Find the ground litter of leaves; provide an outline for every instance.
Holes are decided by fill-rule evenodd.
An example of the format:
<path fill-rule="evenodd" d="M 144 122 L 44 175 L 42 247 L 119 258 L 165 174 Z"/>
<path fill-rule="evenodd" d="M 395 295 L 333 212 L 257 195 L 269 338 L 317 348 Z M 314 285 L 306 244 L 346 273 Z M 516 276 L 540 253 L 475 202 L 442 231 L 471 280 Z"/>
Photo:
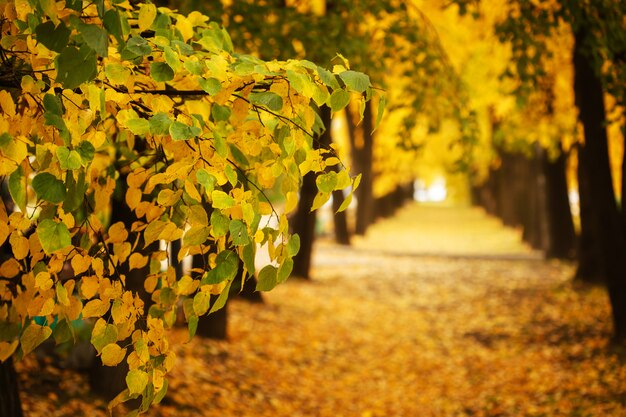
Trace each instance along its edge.
<path fill-rule="evenodd" d="M 573 265 L 546 260 L 519 242 L 519 231 L 507 229 L 475 208 L 430 207 L 413 204 L 401 210 L 396 217 L 376 223 L 364 238 L 355 239 L 352 247 L 342 247 L 322 240 L 315 246 L 313 279 L 309 282 L 293 279 L 265 295 L 265 305 L 234 301 L 229 304 L 229 341 L 194 340 L 178 348 L 178 360 L 165 401 L 146 414 L 154 417 L 181 416 L 363 417 L 406 416 L 626 416 L 626 370 L 620 350 L 610 346 L 610 313 L 604 289 L 572 283 Z M 18 364 L 24 387 L 22 398 L 27 416 L 104 416 L 105 403 L 89 395 L 85 376 L 49 367 L 38 370 L 30 359 Z M 42 378 L 57 382 L 42 385 Z M 180 329 L 181 340 L 187 330 Z"/>

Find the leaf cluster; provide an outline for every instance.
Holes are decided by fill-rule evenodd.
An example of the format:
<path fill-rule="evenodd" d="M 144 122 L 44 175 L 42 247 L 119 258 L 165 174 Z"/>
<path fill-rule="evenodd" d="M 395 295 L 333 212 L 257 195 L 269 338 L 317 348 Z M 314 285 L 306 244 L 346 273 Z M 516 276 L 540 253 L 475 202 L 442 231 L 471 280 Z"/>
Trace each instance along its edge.
<path fill-rule="evenodd" d="M 63 3 L 24 0 L 1 3 L 0 79 L 4 87 L 0 94 L 0 174 L 8 185 L 0 210 L 0 322 L 0 360 L 26 355 L 51 336 L 59 343 L 74 339 L 74 323 L 87 319 L 94 325 L 90 339 L 104 365 L 128 364 L 127 387 L 110 405 L 141 396 L 140 412 L 162 399 L 168 389 L 166 376 L 176 361 L 167 336 L 182 308 L 192 337 L 200 316 L 220 309 L 226 301 L 241 264 L 245 277 L 255 274 L 254 259 L 257 245 L 267 245 L 273 265 L 260 270 L 257 290 L 266 291 L 287 279 L 300 244 L 297 236 L 290 235 L 286 215 L 296 207 L 302 176 L 309 172 L 318 173 L 318 206 L 326 200 L 331 191 L 357 185 L 347 172 L 324 174 L 326 166 L 339 163 L 331 149 L 317 149 L 311 144 L 321 128 L 316 109 L 325 104 L 337 111 L 345 106 L 345 96 L 365 101 L 374 94 L 368 76 L 341 66 L 330 71 L 306 60 L 268 61 L 235 52 L 230 36 L 221 26 L 196 11 L 186 15 L 149 3 L 74 0 Z M 207 265 L 178 274 L 168 261 L 170 254 L 152 243 L 182 241 L 178 261 L 189 255 L 202 255 Z M 286 196 L 287 205 L 279 214 L 266 192 L 277 189 Z M 138 270 L 145 274 L 140 286 L 149 296 L 142 299 L 127 278 Z M 111 222 L 111 213 L 121 207 L 132 213 L 132 223 Z M 263 220 L 265 216 L 276 216 L 277 227 Z"/>

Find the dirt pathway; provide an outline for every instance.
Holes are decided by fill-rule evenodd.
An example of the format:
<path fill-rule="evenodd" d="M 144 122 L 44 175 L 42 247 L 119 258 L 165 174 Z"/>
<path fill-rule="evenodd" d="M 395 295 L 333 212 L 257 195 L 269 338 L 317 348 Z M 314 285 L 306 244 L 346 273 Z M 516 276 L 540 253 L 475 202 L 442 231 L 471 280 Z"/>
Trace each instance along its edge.
<path fill-rule="evenodd" d="M 312 282 L 293 280 L 266 295 L 266 305 L 252 305 L 237 301 L 230 304 L 229 342 L 195 340 L 181 348 L 166 402 L 148 414 L 155 416 L 389 417 L 454 416 L 626 416 L 626 369 L 606 347 L 609 332 L 607 298 L 601 289 L 575 290 L 569 282 L 572 266 L 545 261 L 519 242 L 518 232 L 504 228 L 475 209 L 421 207 L 413 205 L 401 211 L 396 218 L 377 223 L 366 236 L 347 248 L 324 242 L 317 244 Z"/>

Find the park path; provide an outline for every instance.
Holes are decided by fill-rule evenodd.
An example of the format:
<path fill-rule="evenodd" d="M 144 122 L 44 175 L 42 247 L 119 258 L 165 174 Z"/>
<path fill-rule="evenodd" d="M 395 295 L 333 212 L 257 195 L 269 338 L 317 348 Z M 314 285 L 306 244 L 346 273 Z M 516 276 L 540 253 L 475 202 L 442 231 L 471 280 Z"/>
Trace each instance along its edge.
<path fill-rule="evenodd" d="M 626 369 L 606 346 L 610 331 L 609 310 L 603 289 L 580 289 L 571 284 L 572 265 L 545 260 L 520 242 L 518 231 L 503 227 L 476 208 L 420 206 L 412 203 L 392 218 L 377 222 L 364 237 L 356 238 L 350 248 L 321 240 L 316 246 L 312 281 L 292 279 L 266 295 L 263 306 L 236 300 L 229 304 L 229 341 L 204 341 L 197 338 L 180 348 L 165 402 L 147 413 L 151 416 L 290 417 L 605 416 L 626 416 Z M 43 415 L 74 415 L 81 406 L 75 404 L 72 412 Z M 45 409 L 41 402 L 33 408 Z"/>

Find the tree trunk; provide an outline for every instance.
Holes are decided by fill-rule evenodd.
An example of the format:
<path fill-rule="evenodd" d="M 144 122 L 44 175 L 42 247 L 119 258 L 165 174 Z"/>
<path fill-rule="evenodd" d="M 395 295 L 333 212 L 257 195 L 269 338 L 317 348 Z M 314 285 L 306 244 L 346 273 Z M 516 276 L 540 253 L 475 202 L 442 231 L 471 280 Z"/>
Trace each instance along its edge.
<path fill-rule="evenodd" d="M 584 215 L 591 214 L 594 240 L 593 244 L 598 246 L 605 268 L 607 286 L 612 309 L 615 339 L 620 342 L 626 339 L 626 249 L 621 215 L 616 204 L 608 153 L 608 141 L 605 126 L 606 118 L 601 80 L 594 71 L 591 58 L 585 49 L 586 31 L 584 27 L 575 32 L 574 64 L 575 74 L 574 83 L 575 101 L 579 111 L 579 118 L 584 127 L 585 145 L 580 149 L 581 174 L 589 179 L 589 192 L 591 212 Z"/>
<path fill-rule="evenodd" d="M 315 174 L 310 172 L 303 177 L 303 181 L 300 192 L 300 199 L 295 213 L 290 221 L 292 233 L 297 233 L 300 238 L 300 249 L 297 255 L 293 257 L 294 264 L 292 272 L 293 276 L 306 279 L 310 279 L 310 273 L 312 252 L 315 236 L 316 212 L 311 210 L 317 191 L 317 187 L 315 181 Z M 313 145 L 314 149 L 323 149 L 328 148 L 331 142 L 330 119 L 330 108 L 324 105 L 320 110 L 325 129 L 323 133 L 313 140 Z"/>
<path fill-rule="evenodd" d="M 4 362 L 0 362 L 0 417 L 22 417 L 23 415 L 19 392 L 17 373 L 16 373 L 13 362 L 12 357 L 10 357 Z"/>
<path fill-rule="evenodd" d="M 343 212 L 338 212 L 345 199 L 344 195 L 342 190 L 335 190 L 332 195 L 333 202 L 334 222 L 334 229 L 335 239 L 336 243 L 343 245 L 350 245 L 350 234 L 348 226 L 347 217 L 347 210 L 341 211 Z"/>
<path fill-rule="evenodd" d="M 550 258 L 565 259 L 574 259 L 576 254 L 576 236 L 569 201 L 567 180 L 566 176 L 567 162 L 567 155 L 563 151 L 559 143 L 560 152 L 558 158 L 552 161 L 544 154 L 543 162 L 546 181 L 546 191 L 548 220 L 549 245 L 545 255 Z"/>

